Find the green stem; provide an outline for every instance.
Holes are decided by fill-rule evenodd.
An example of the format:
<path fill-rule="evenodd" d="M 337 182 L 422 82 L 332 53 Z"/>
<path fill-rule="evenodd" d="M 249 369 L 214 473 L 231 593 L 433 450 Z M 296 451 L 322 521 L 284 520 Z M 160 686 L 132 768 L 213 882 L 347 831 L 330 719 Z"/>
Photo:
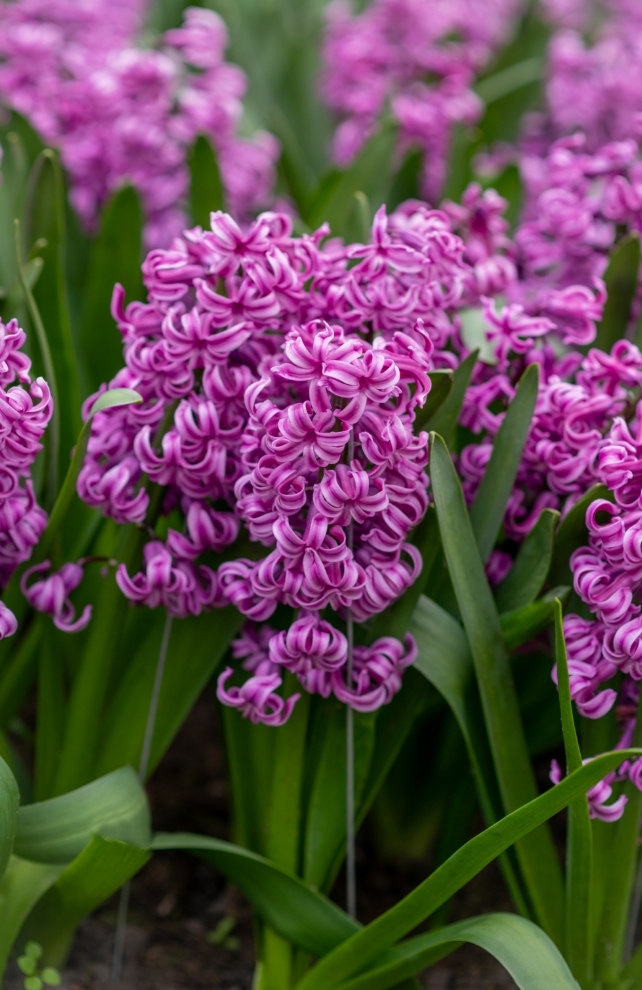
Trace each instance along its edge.
<path fill-rule="evenodd" d="M 106 579 L 90 628 L 90 632 L 80 668 L 74 682 L 69 703 L 66 731 L 54 790 L 56 794 L 62 794 L 86 784 L 91 780 L 100 735 L 102 719 L 111 672 L 129 603 L 116 583 L 114 575 L 110 573 Z M 128 530 L 120 559 L 129 567 L 137 559 L 146 534 L 135 526 Z"/>
<path fill-rule="evenodd" d="M 309 693 L 303 692 L 287 723 L 278 730 L 275 749 L 267 844 L 267 857 L 291 873 L 297 873 L 300 855 L 301 801 L 309 710 Z M 292 984 L 293 946 L 266 925 L 263 934 L 263 965 L 261 973 L 261 990 L 287 990 Z M 296 679 L 288 672 L 285 683 L 287 695 L 293 694 L 297 684 Z"/>
<path fill-rule="evenodd" d="M 628 801 L 623 817 L 613 828 L 614 832 L 606 886 L 604 910 L 597 934 L 596 955 L 596 975 L 606 987 L 618 987 L 624 961 L 623 956 L 636 869 L 640 819 L 642 815 L 642 793 L 629 781 L 624 788 Z M 631 746 L 638 747 L 642 741 L 642 690 L 636 716 L 636 724 Z"/>
<path fill-rule="evenodd" d="M 34 797 L 37 802 L 51 797 L 60 747 L 64 728 L 65 712 L 63 657 L 60 647 L 60 643 L 56 643 L 56 631 L 51 624 L 45 628 L 39 661 L 37 725 L 36 731 Z"/>

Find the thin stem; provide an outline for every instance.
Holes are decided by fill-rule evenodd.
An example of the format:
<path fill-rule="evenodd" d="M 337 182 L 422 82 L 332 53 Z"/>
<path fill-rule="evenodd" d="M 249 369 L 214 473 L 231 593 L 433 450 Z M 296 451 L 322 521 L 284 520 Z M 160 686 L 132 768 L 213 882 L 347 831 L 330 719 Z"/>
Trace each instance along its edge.
<path fill-rule="evenodd" d="M 167 657 L 172 625 L 172 616 L 166 613 L 166 618 L 157 665 L 149 709 L 144 739 L 141 754 L 138 773 L 140 782 L 144 785 L 148 769 L 161 689 Z"/>
<path fill-rule="evenodd" d="M 346 893 L 347 911 L 351 918 L 356 918 L 356 860 L 355 815 L 354 750 L 354 712 L 349 704 L 346 708 Z M 348 607 L 346 617 L 348 649 L 347 654 L 347 684 L 351 689 L 353 681 L 354 627 L 352 609 Z M 352 519 L 347 528 L 347 547 L 352 553 L 354 538 Z M 354 458 L 354 431 L 351 430 L 348 446 L 348 465 Z"/>
<path fill-rule="evenodd" d="M 172 616 L 167 613 L 158 658 L 139 765 L 138 776 L 140 783 L 144 784 L 149 766 L 151 751 L 160 696 L 167 657 L 172 625 Z M 127 881 L 121 890 L 120 896 L 110 982 L 116 985 L 120 983 L 122 972 L 128 911 L 131 888 L 131 881 Z"/>
<path fill-rule="evenodd" d="M 629 962 L 633 953 L 637 929 L 640 910 L 642 903 L 642 858 L 640 856 L 636 877 L 630 912 L 623 959 L 624 964 Z"/>
<path fill-rule="evenodd" d="M 352 708 L 349 704 L 346 708 L 346 839 L 347 845 L 346 868 L 346 893 L 347 909 L 349 916 L 356 919 L 356 878 L 355 833 L 354 780 L 354 713 Z M 354 638 L 352 609 L 347 609 L 347 632 L 348 646 L 347 669 L 347 682 L 351 686 L 353 674 L 353 648 Z"/>

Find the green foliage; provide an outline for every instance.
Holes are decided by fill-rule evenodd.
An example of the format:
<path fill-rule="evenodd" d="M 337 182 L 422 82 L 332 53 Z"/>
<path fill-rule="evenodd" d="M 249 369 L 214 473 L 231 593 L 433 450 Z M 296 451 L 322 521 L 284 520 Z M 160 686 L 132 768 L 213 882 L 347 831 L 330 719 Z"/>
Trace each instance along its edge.
<path fill-rule="evenodd" d="M 612 253 L 604 277 L 607 293 L 607 300 L 605 304 L 602 319 L 598 326 L 597 338 L 592 346 L 608 352 L 617 341 L 625 337 L 631 314 L 631 310 L 638 280 L 638 274 L 640 263 L 640 240 L 636 233 L 624 238 Z"/>
<path fill-rule="evenodd" d="M 122 365 L 122 338 L 111 315 L 110 308 L 113 290 L 116 283 L 122 284 L 128 302 L 145 298 L 141 274 L 143 218 L 138 193 L 129 185 L 118 190 L 104 209 L 99 233 L 91 245 L 84 291 L 79 340 L 83 361 L 83 395 L 94 393 L 102 383 L 111 380 Z"/>
<path fill-rule="evenodd" d="M 207 137 L 200 135 L 191 150 L 189 162 L 191 180 L 190 185 L 190 212 L 193 225 L 199 225 L 204 229 L 208 229 L 210 225 L 210 216 L 211 212 L 225 209 L 225 195 L 216 155 Z"/>

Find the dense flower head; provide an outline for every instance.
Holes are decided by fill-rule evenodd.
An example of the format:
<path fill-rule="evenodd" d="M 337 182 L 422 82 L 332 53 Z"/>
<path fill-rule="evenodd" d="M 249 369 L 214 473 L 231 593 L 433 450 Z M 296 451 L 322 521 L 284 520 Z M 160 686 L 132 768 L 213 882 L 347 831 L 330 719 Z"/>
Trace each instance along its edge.
<path fill-rule="evenodd" d="M 184 209 L 188 186 L 187 149 L 200 133 L 208 136 L 216 149 L 227 199 L 234 214 L 245 216 L 268 201 L 274 179 L 274 163 L 279 154 L 276 140 L 263 131 L 250 140 L 237 135 L 246 83 L 242 70 L 224 61 L 227 36 L 225 25 L 214 11 L 187 7 L 182 27 L 166 33 L 158 49 L 138 47 L 137 42 L 147 5 L 143 0 L 54 0 L 20 0 L 0 3 L 0 94 L 5 102 L 27 117 L 45 142 L 58 147 L 71 180 L 71 200 L 88 227 L 93 228 L 102 205 L 117 188 L 129 181 L 141 195 L 147 221 L 146 238 L 148 245 L 166 245 L 186 226 Z"/>
<path fill-rule="evenodd" d="M 121 287 L 115 287 L 112 310 L 123 339 L 125 365 L 108 386 L 136 388 L 144 401 L 96 414 L 77 489 L 84 501 L 120 522 L 142 526 L 150 534 L 137 574 L 120 564 L 117 582 L 130 601 L 184 616 L 231 602 L 254 623 L 264 623 L 281 604 L 316 622 L 329 609 L 362 621 L 391 604 L 418 575 L 422 559 L 409 538 L 427 508 L 427 435 L 414 429 L 415 414 L 430 391 L 429 369 L 458 362 L 450 346 L 457 327 L 453 317 L 472 272 L 446 214 L 410 202 L 388 217 L 383 207 L 375 214 L 369 243 L 344 245 L 325 226 L 310 235 L 294 236 L 288 215 L 268 212 L 242 228 L 227 213 L 212 213 L 210 230 L 188 229 L 167 248 L 151 250 L 142 266 L 148 300 L 126 305 Z M 413 650 L 386 643 L 369 655 L 354 654 L 353 683 L 342 682 L 356 707 L 385 703 L 401 685 L 400 673 Z M 253 677 L 274 676 L 279 668 L 261 626 L 235 650 Z M 308 690 L 339 693 L 339 684 L 302 662 L 294 671 Z M 271 717 L 272 707 L 243 707 L 248 717 Z M 87 416 L 97 396 L 90 396 L 84 409 Z M 237 539 L 247 548 L 235 554 Z"/>
<path fill-rule="evenodd" d="M 493 441 L 503 421 L 505 404 L 514 398 L 518 378 L 524 367 L 524 360 L 514 360 L 522 349 L 520 337 L 532 335 L 525 361 L 538 361 L 540 370 L 540 382 L 537 402 L 518 471 L 515 486 L 509 498 L 504 524 L 505 533 L 511 539 L 520 542 L 536 523 L 543 509 L 551 508 L 566 512 L 593 485 L 602 480 L 601 460 L 603 456 L 604 434 L 632 400 L 642 383 L 642 355 L 635 345 L 625 340 L 616 342 L 609 354 L 594 348 L 585 356 L 571 352 L 557 359 L 549 344 L 534 351 L 533 319 L 515 315 L 518 306 L 508 306 L 508 314 L 499 320 L 491 309 L 488 318 L 513 330 L 497 345 L 497 354 L 510 353 L 512 360 L 496 365 L 478 364 L 464 401 L 461 422 L 480 437 L 480 441 L 462 448 L 458 464 L 467 501 L 473 501 L 492 452 Z M 510 352 L 510 336 L 517 336 L 517 346 Z"/>
<path fill-rule="evenodd" d="M 484 105 L 471 87 L 476 77 L 488 63 L 493 52 L 507 39 L 522 7 L 520 0 L 484 0 L 472 6 L 465 0 L 441 0 L 427 4 L 420 0 L 374 0 L 363 13 L 353 14 L 348 3 L 339 0 L 328 7 L 322 92 L 328 106 L 343 117 L 334 138 L 334 157 L 341 166 L 349 162 L 376 128 L 377 119 L 388 107 L 400 127 L 400 152 L 417 145 L 425 153 L 422 189 L 427 198 L 435 201 L 443 185 L 453 127 L 457 123 L 470 124 L 480 119 Z"/>
<path fill-rule="evenodd" d="M 39 541 L 47 522 L 47 515 L 37 502 L 30 470 L 37 455 L 42 449 L 41 439 L 53 413 L 53 402 L 48 385 L 41 376 L 32 381 L 30 374 L 31 361 L 22 350 L 27 337 L 14 319 L 6 325 L 0 321 L 0 585 L 4 586 L 17 566 L 30 558 L 33 548 Z M 0 638 L 15 632 L 16 620 L 4 604 L 0 610 Z"/>

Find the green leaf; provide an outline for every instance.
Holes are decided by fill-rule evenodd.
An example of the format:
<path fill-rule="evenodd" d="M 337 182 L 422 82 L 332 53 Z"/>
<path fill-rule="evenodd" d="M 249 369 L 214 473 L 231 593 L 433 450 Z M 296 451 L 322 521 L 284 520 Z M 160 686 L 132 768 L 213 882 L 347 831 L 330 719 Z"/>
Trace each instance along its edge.
<path fill-rule="evenodd" d="M 330 706 L 327 702 L 323 713 L 324 733 L 322 751 L 316 771 L 305 822 L 304 859 L 303 874 L 305 880 L 321 890 L 327 890 L 344 855 L 346 836 L 346 708 L 342 703 Z M 355 785 L 355 808 L 359 808 L 361 797 L 370 768 L 374 748 L 377 713 L 355 713 L 354 718 Z"/>
<path fill-rule="evenodd" d="M 111 313 L 111 300 L 116 282 L 123 286 L 128 301 L 145 299 L 141 270 L 142 254 L 143 216 L 138 194 L 131 186 L 125 186 L 114 194 L 102 213 L 100 232 L 91 245 L 88 270 L 84 290 L 84 300 L 80 330 L 80 340 L 86 378 L 84 385 L 86 394 L 95 392 L 102 383 L 111 380 L 123 364 L 123 341 Z"/>
<path fill-rule="evenodd" d="M 593 862 L 592 835 L 587 798 L 583 795 L 572 801 L 569 810 L 567 855 L 566 920 L 566 955 L 573 972 L 583 986 L 589 986 L 592 980 L 593 958 L 592 931 L 592 878 Z M 566 647 L 563 628 L 561 601 L 555 600 L 555 646 L 559 696 L 567 767 L 569 774 L 582 767 L 582 758 L 573 716 Z"/>
<path fill-rule="evenodd" d="M 150 838 L 149 808 L 145 794 L 132 767 L 124 767 L 68 794 L 22 807 L 18 812 L 14 851 L 17 856 L 34 862 L 59 864 L 68 863 L 81 853 L 96 834 L 141 846 L 148 845 Z"/>
<path fill-rule="evenodd" d="M 65 191 L 63 174 L 57 154 L 50 149 L 45 149 L 35 162 L 29 181 L 25 212 L 26 222 L 24 234 L 27 239 L 27 247 L 39 240 L 44 245 L 38 252 L 44 263 L 44 268 L 33 291 L 33 297 L 43 320 L 57 379 L 57 396 L 60 419 L 60 445 L 57 468 L 59 476 L 66 470 L 68 453 L 77 437 L 80 424 L 80 394 L 79 371 L 73 342 L 67 290 L 66 269 Z M 55 490 L 48 493 L 50 505 L 55 495 Z"/>
<path fill-rule="evenodd" d="M 565 585 L 573 585 L 572 576 L 569 563 L 572 552 L 588 543 L 588 534 L 585 519 L 588 506 L 597 499 L 603 498 L 612 500 L 613 495 L 605 485 L 597 484 L 592 487 L 575 504 L 563 518 L 556 533 L 551 564 L 549 572 L 549 581 L 554 584 Z"/>
<path fill-rule="evenodd" d="M 452 441 L 465 395 L 473 370 L 478 358 L 478 351 L 473 351 L 454 371 L 452 388 L 449 395 L 434 415 L 425 424 L 425 428 L 438 433 L 443 436 L 449 445 Z"/>
<path fill-rule="evenodd" d="M 479 700 L 474 695 L 474 667 L 466 635 L 460 625 L 451 615 L 430 599 L 422 596 L 415 611 L 409 630 L 417 642 L 418 654 L 415 666 L 434 686 L 445 699 L 454 714 L 465 741 L 486 825 L 494 824 L 500 816 L 497 786 L 487 740 L 479 710 Z M 501 866 L 513 899 L 522 912 L 526 912 L 524 896 L 509 857 L 502 856 Z"/>
<path fill-rule="evenodd" d="M 42 946 L 38 943 L 34 941 L 29 941 L 26 945 L 24 951 L 26 955 L 38 961 L 42 956 L 43 952 Z"/>
<path fill-rule="evenodd" d="M 75 929 L 82 920 L 108 898 L 145 865 L 151 855 L 150 851 L 116 839 L 94 835 L 89 844 L 60 875 L 30 914 L 23 930 L 42 944 L 44 961 L 51 966 L 59 966 L 64 964 Z"/>
<path fill-rule="evenodd" d="M 14 777 L 5 761 L 0 758 L 0 878 L 3 875 L 13 848 L 19 802 L 19 794 L 17 785 Z"/>
<path fill-rule="evenodd" d="M 24 986 L 25 990 L 42 990 L 43 983 L 39 976 L 34 975 L 27 977 L 24 981 Z"/>
<path fill-rule="evenodd" d="M 0 882 L 0 974 L 2 974 L 13 945 L 25 920 L 34 906 L 53 884 L 64 869 L 64 864 L 44 864 L 26 861 L 13 855 Z"/>
<path fill-rule="evenodd" d="M 327 221 L 334 235 L 343 237 L 346 243 L 355 239 L 354 232 L 358 234 L 362 225 L 358 205 L 355 200 L 355 193 L 360 192 L 366 196 L 374 212 L 385 200 L 391 178 L 391 162 L 396 140 L 396 127 L 390 123 L 383 123 L 379 130 L 365 145 L 349 168 L 339 173 L 330 186 L 320 188 L 315 200 L 304 218 L 313 229 Z"/>
<path fill-rule="evenodd" d="M 380 958 L 384 952 L 420 924 L 498 855 L 589 789 L 630 755 L 639 754 L 642 750 L 621 750 L 597 757 L 544 794 L 512 813 L 465 844 L 413 891 L 373 922 L 353 935 L 325 957 L 298 983 L 297 990 L 328 990 L 342 985 L 349 978 Z"/>
<path fill-rule="evenodd" d="M 48 986 L 59 986 L 61 983 L 61 977 L 58 971 L 52 967 L 45 967 L 40 974 L 43 983 Z"/>
<path fill-rule="evenodd" d="M 507 612 L 528 605 L 535 600 L 545 581 L 549 571 L 552 557 L 555 528 L 560 513 L 546 508 L 541 514 L 537 522 L 520 547 L 513 565 L 508 575 L 495 590 L 495 600 L 499 612 Z"/>
<path fill-rule="evenodd" d="M 323 956 L 361 927 L 332 902 L 304 881 L 290 874 L 261 856 L 233 844 L 208 837 L 187 833 L 159 833 L 154 837 L 151 848 L 155 851 L 177 849 L 194 852 L 212 864 L 235 883 L 242 890 L 265 921 L 285 938 L 314 956 Z"/>
<path fill-rule="evenodd" d="M 420 148 L 410 148 L 393 179 L 389 195 L 386 200 L 388 209 L 391 213 L 402 203 L 408 200 L 421 198 L 420 180 L 424 154 Z"/>
<path fill-rule="evenodd" d="M 426 426 L 448 398 L 453 388 L 453 372 L 449 369 L 429 372 L 431 383 L 431 389 L 423 406 L 417 410 L 414 425 L 414 433 L 418 432 Z"/>
<path fill-rule="evenodd" d="M 625 945 L 637 865 L 639 861 L 639 825 L 642 814 L 642 794 L 631 780 L 624 785 L 624 793 L 628 800 L 622 817 L 613 825 L 611 842 L 609 846 L 603 910 L 596 927 L 595 977 L 606 986 L 615 985 L 619 979 L 624 962 Z M 642 739 L 642 694 L 638 702 L 632 745 L 639 746 Z"/>
<path fill-rule="evenodd" d="M 416 973 L 465 942 L 470 942 L 489 952 L 501 963 L 521 990 L 580 990 L 559 950 L 541 929 L 526 919 L 508 913 L 492 913 L 458 922 L 405 941 L 384 955 L 376 967 L 340 986 L 339 990 L 389 990 L 402 977 Z"/>
<path fill-rule="evenodd" d="M 537 792 L 511 672 L 494 601 L 486 578 L 460 484 L 448 450 L 441 437 L 431 434 L 430 475 L 446 560 L 473 659 L 496 773 L 505 810 L 509 812 L 532 800 Z M 549 832 L 543 827 L 518 844 L 517 853 L 537 919 L 551 937 L 559 939 L 563 928 L 563 885 L 556 852 Z M 493 527 L 486 520 L 492 518 L 493 510 L 491 506 L 484 514 L 479 510 L 479 526 L 488 534 Z M 538 380 L 532 377 L 523 392 L 532 402 L 532 383 Z M 524 404 L 519 405 L 522 429 L 526 418 Z M 481 506 L 486 507 L 486 493 Z"/>
<path fill-rule="evenodd" d="M 504 613 L 499 617 L 505 646 L 508 652 L 511 652 L 530 640 L 552 623 L 554 615 L 554 601 L 547 595 L 545 598 L 509 612 Z M 563 589 L 557 589 L 559 593 Z"/>
<path fill-rule="evenodd" d="M 598 326 L 596 339 L 592 346 L 608 352 L 617 341 L 625 337 L 637 284 L 640 261 L 640 242 L 637 234 L 630 234 L 621 241 L 612 254 L 604 276 L 608 296 L 604 308 L 602 319 Z"/>
<path fill-rule="evenodd" d="M 237 633 L 244 620 L 238 611 L 231 606 L 173 622 L 150 757 L 149 770 L 150 775 L 166 751 L 192 707 L 224 657 L 230 642 Z M 163 613 L 159 611 L 156 623 L 149 637 L 127 667 L 114 695 L 105 719 L 100 747 L 94 772 L 101 775 L 127 762 L 137 767 L 142 746 L 162 631 Z"/>
<path fill-rule="evenodd" d="M 528 366 L 522 377 L 493 444 L 492 453 L 470 512 L 470 520 L 482 560 L 487 561 L 493 548 L 501 527 L 508 499 L 512 491 L 537 400 L 539 384 L 539 365 L 535 363 Z"/>
<path fill-rule="evenodd" d="M 208 138 L 203 135 L 199 135 L 191 150 L 189 158 L 189 166 L 191 179 L 190 186 L 190 212 L 193 225 L 199 225 L 206 230 L 210 228 L 210 215 L 213 211 L 226 210 L 224 188 L 222 182 L 217 157 Z"/>
<path fill-rule="evenodd" d="M 34 973 L 37 967 L 37 959 L 31 957 L 31 956 L 26 955 L 18 958 L 17 961 L 18 966 L 22 973 L 26 975 L 30 975 Z"/>

